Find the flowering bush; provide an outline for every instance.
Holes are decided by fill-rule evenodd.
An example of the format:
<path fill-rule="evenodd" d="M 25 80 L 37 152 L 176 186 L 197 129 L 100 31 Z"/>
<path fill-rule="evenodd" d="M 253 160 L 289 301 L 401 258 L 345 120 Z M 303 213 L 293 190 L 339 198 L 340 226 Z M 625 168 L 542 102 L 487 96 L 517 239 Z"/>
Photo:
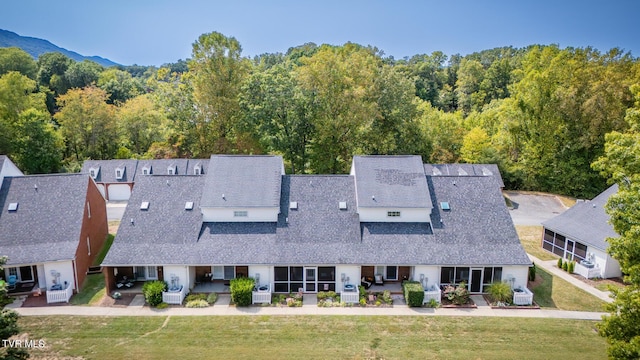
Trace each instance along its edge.
<path fill-rule="evenodd" d="M 456 287 L 449 285 L 445 287 L 444 292 L 444 296 L 452 303 L 456 305 L 462 305 L 468 303 L 470 298 L 470 295 L 467 289 L 465 282 L 462 282 Z"/>

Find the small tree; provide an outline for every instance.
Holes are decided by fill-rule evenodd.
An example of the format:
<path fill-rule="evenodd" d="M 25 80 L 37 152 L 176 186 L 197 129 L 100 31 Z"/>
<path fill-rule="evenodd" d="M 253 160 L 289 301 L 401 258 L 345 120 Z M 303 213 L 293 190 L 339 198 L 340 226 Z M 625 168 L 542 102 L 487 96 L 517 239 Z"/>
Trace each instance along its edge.
<path fill-rule="evenodd" d="M 567 271 L 571 274 L 574 272 L 575 265 L 575 261 L 570 261 L 572 262 L 569 262 Z"/>
<path fill-rule="evenodd" d="M 6 304 L 11 303 L 11 301 L 7 294 L 6 285 L 4 282 L 0 282 L 0 359 L 13 360 L 27 359 L 29 356 L 28 352 L 23 348 L 4 348 L 5 344 L 3 340 L 9 339 L 10 337 L 19 333 L 19 328 L 17 324 L 19 316 L 14 310 L 4 308 Z M 0 257 L 0 273 L 3 273 L 3 265 L 7 262 L 7 257 Z"/>
<path fill-rule="evenodd" d="M 563 269 L 563 259 L 561 258 L 559 258 L 557 264 L 557 265 L 559 269 Z"/>
<path fill-rule="evenodd" d="M 529 269 L 529 273 L 528 280 L 531 281 L 535 281 L 536 275 L 536 266 L 534 262 L 533 264 Z"/>

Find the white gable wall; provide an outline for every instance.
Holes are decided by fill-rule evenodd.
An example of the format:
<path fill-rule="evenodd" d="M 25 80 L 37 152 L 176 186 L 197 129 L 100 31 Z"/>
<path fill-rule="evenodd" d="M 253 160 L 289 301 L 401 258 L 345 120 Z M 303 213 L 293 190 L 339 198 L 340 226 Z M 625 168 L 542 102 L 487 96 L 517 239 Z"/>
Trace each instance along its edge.
<path fill-rule="evenodd" d="M 201 210 L 203 217 L 203 222 L 277 222 L 279 211 L 279 207 L 260 207 L 238 208 L 214 208 L 202 207 Z M 247 216 L 234 216 L 235 211 L 247 211 Z"/>
<path fill-rule="evenodd" d="M 414 268 L 413 281 L 420 281 L 421 274 L 424 274 L 423 285 L 426 289 L 433 285 L 439 285 L 440 275 L 440 268 L 437 266 L 426 266 L 420 265 L 422 266 L 415 266 Z"/>
<path fill-rule="evenodd" d="M 46 281 L 46 285 L 41 283 L 40 286 L 49 289 L 54 285 L 54 277 L 52 274 L 52 270 L 61 274 L 58 278 L 59 283 L 63 285 L 65 281 L 72 286 L 73 289 L 76 289 L 74 268 L 71 260 L 66 261 L 61 261 L 44 263 L 44 274 Z"/>
<path fill-rule="evenodd" d="M 163 274 L 164 280 L 167 284 L 170 289 L 172 285 L 172 277 L 177 277 L 178 284 L 184 286 L 189 287 L 190 283 L 189 274 L 189 267 L 182 265 L 164 265 L 163 268 Z"/>
<path fill-rule="evenodd" d="M 423 208 L 382 208 L 358 207 L 359 218 L 361 222 L 413 222 L 426 223 L 430 222 L 431 209 Z M 392 217 L 388 216 L 388 211 L 400 211 L 400 217 Z"/>
<path fill-rule="evenodd" d="M 502 277 L 502 281 L 508 281 L 512 278 L 514 279 L 513 286 L 515 288 L 527 288 L 529 266 L 503 266 Z"/>
<path fill-rule="evenodd" d="M 2 166 L 0 170 L 0 185 L 1 185 L 5 177 L 10 176 L 8 177 L 17 176 L 22 176 L 24 175 L 16 165 L 7 157 L 6 156 Z"/>

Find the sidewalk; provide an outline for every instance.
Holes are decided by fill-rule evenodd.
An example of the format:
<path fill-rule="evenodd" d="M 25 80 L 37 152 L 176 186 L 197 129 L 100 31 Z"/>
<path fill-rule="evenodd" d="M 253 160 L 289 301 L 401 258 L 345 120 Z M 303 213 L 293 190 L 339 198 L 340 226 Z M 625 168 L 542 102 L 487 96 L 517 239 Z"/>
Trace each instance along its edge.
<path fill-rule="evenodd" d="M 347 316 L 459 316 L 533 318 L 551 318 L 585 320 L 601 320 L 603 313 L 553 310 L 527 309 L 493 309 L 483 304 L 476 309 L 470 308 L 459 309 L 445 308 L 434 309 L 428 308 L 410 308 L 403 304 L 398 304 L 391 308 L 363 308 L 358 306 L 348 307 L 333 307 L 329 308 L 319 307 L 315 304 L 307 304 L 300 307 L 284 307 L 262 306 L 239 307 L 229 306 L 229 295 L 221 295 L 218 300 L 213 306 L 206 308 L 194 308 L 174 307 L 160 310 L 147 307 L 133 306 L 117 308 L 113 307 L 81 306 L 59 306 L 20 308 L 13 309 L 21 315 L 26 316 L 47 316 L 52 315 L 75 316 L 214 316 L 242 316 L 269 315 L 273 316 L 310 315 L 330 316 L 334 315 Z"/>
<path fill-rule="evenodd" d="M 528 254 L 529 258 L 536 264 L 536 267 L 539 267 L 552 274 L 565 280 L 575 286 L 599 298 L 604 301 L 610 303 L 614 301 L 610 296 L 610 292 L 601 291 L 586 283 L 578 279 L 573 276 L 562 270 L 558 269 L 557 265 L 557 260 L 551 260 L 543 261 L 532 255 Z"/>

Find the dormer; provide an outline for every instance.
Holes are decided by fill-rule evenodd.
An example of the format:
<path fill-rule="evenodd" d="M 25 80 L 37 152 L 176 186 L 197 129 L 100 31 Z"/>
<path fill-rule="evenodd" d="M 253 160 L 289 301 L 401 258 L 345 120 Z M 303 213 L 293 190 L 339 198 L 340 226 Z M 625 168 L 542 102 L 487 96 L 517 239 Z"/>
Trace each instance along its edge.
<path fill-rule="evenodd" d="M 142 174 L 145 175 L 151 175 L 152 173 L 152 166 L 148 164 L 147 164 L 142 167 Z"/>
<path fill-rule="evenodd" d="M 200 206 L 203 217 L 203 222 L 277 222 L 280 211 L 280 197 L 282 178 L 284 174 L 284 165 L 281 156 L 255 156 L 213 155 L 210 160 L 208 168 Z"/>
<path fill-rule="evenodd" d="M 194 166 L 194 175 L 202 175 L 202 165 L 199 163 Z"/>
<path fill-rule="evenodd" d="M 100 166 L 96 166 L 98 167 L 90 167 L 89 170 L 89 175 L 90 175 L 92 179 L 96 180 L 99 174 L 100 170 Z"/>
<path fill-rule="evenodd" d="M 420 156 L 353 156 L 351 172 L 355 179 L 357 210 L 361 222 L 417 222 L 421 223 L 430 222 L 431 211 L 433 207 L 423 164 Z"/>
<path fill-rule="evenodd" d="M 118 180 L 122 180 L 124 176 L 125 171 L 125 167 L 123 166 L 119 166 L 115 168 L 115 178 Z"/>
<path fill-rule="evenodd" d="M 172 164 L 167 167 L 167 174 L 170 175 L 177 175 L 177 165 L 173 164 Z"/>

